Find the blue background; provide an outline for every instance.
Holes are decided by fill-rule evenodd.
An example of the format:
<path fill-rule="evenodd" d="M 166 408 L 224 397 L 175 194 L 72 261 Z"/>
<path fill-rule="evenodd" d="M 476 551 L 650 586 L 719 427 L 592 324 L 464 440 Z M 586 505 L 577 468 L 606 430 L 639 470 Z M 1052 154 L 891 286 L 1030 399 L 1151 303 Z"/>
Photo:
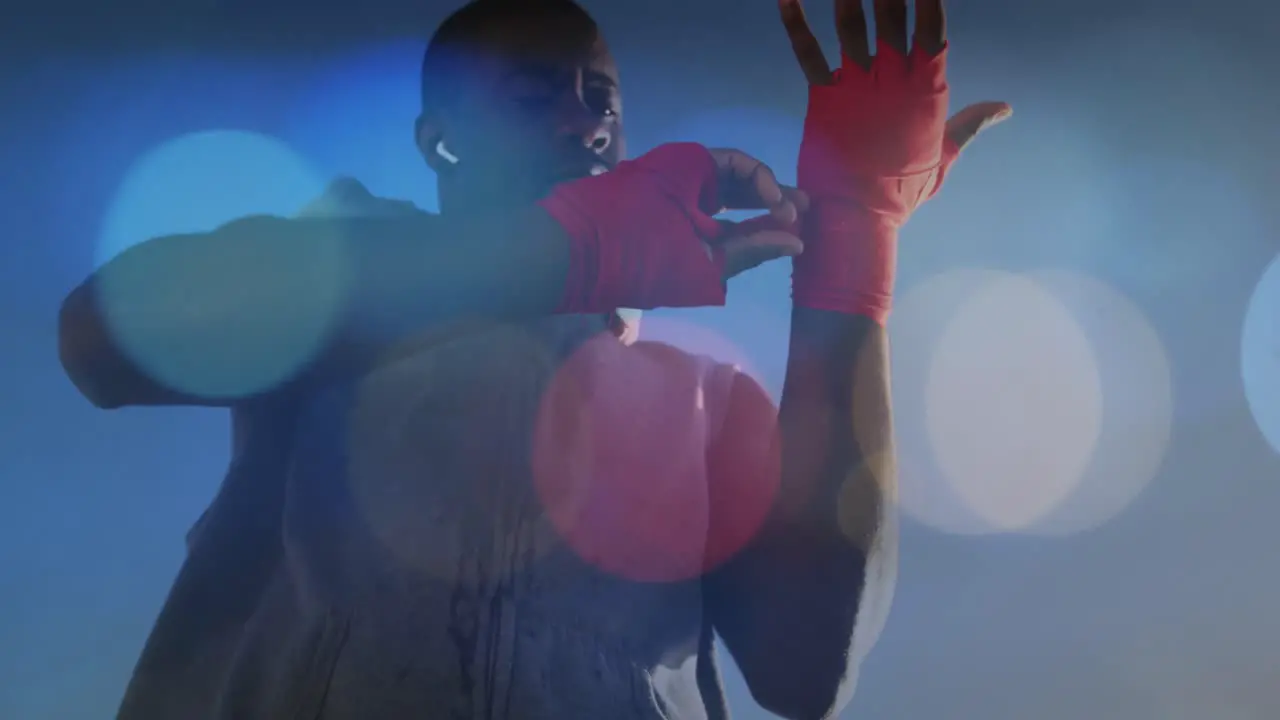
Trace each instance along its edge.
<path fill-rule="evenodd" d="M 1267 67 L 1280 67 L 1277 5 L 1259 0 L 1218 5 L 1178 1 L 1038 3 L 952 2 L 952 81 L 955 104 L 997 98 L 1015 104 L 1016 118 L 981 138 L 956 168 L 946 191 L 914 219 L 902 237 L 902 295 L 957 267 L 1023 274 L 1057 293 L 1080 327 L 1044 336 L 1066 348 L 1083 336 L 1101 374 L 1099 445 L 1121 459 L 1145 436 L 1150 458 L 1096 469 L 1073 496 L 1083 515 L 1048 528 L 1004 517 L 1018 484 L 988 489 L 983 512 L 962 508 L 964 493 L 932 482 L 927 412 L 909 401 L 927 394 L 926 329 L 946 326 L 969 295 L 943 293 L 895 324 L 904 468 L 927 468 L 905 478 L 902 574 L 893 612 L 847 716 L 877 718 L 1261 720 L 1279 717 L 1280 575 L 1270 557 L 1280 538 L 1280 264 L 1275 178 L 1280 101 Z M 451 6 L 436 2 L 263 0 L 258 4 L 181 0 L 156 13 L 126 0 L 82 9 L 55 2 L 8 12 L 0 34 L 0 358 L 0 717 L 24 720 L 109 717 L 183 554 L 183 534 L 211 497 L 227 462 L 228 424 L 224 411 L 182 409 L 94 410 L 74 392 L 57 365 L 55 319 L 59 300 L 96 265 L 128 245 L 163 232 L 206 229 L 249 212 L 294 213 L 338 173 L 357 176 L 376 193 L 434 207 L 434 181 L 412 144 L 419 56 L 426 37 Z M 621 63 L 633 151 L 680 138 L 748 149 L 792 179 L 805 91 L 772 3 L 762 0 L 590 2 Z M 785 358 L 788 267 L 777 263 L 734 281 L 728 309 L 660 314 L 645 321 L 676 341 L 741 357 L 776 392 Z M 1017 308 L 993 310 L 972 372 L 1033 349 L 1021 346 Z M 1011 379 L 1012 394 L 1043 386 L 1063 411 L 1076 407 L 1056 387 L 1093 387 L 1075 365 L 1051 364 Z M 763 718 L 732 671 L 728 687 L 739 718 Z M 814 0 L 808 10 L 820 37 L 833 49 L 829 2 Z M 1054 427 L 1054 407 L 1030 406 L 1047 414 L 1029 425 Z M 912 502 L 951 497 L 933 511 Z M 1107 290 L 1082 292 L 1082 277 Z M 1078 278 L 1053 284 L 1044 272 Z"/>

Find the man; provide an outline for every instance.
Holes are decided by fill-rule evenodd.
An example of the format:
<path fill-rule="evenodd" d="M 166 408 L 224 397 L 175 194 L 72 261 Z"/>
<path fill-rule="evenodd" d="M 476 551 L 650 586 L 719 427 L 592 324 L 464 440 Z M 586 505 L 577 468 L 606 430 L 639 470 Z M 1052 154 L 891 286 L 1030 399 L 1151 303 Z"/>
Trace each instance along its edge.
<path fill-rule="evenodd" d="M 779 187 L 768 170 L 742 153 L 671 144 L 626 163 L 617 74 L 593 21 L 571 1 L 476 0 L 441 25 L 424 62 L 424 111 L 417 125 L 418 146 L 440 177 L 440 217 L 372 199 L 357 186 L 339 187 L 309 219 L 248 218 L 209 233 L 156 239 L 120 255 L 69 295 L 61 316 L 61 357 L 71 379 L 99 407 L 180 404 L 231 407 L 235 442 L 232 467 L 218 496 L 189 538 L 190 551 L 126 692 L 121 718 L 690 718 L 727 716 L 711 642 L 719 633 L 760 705 L 786 718 L 826 718 L 843 707 L 885 611 L 896 562 L 890 509 L 894 488 L 884 324 L 891 295 L 897 227 L 934 191 L 962 145 L 1009 110 L 999 103 L 970 107 L 945 126 L 944 27 L 941 0 L 920 0 L 914 45 L 909 48 L 904 0 L 876 0 L 878 51 L 872 59 L 860 2 L 837 0 L 843 66 L 831 73 L 796 0 L 781 0 L 782 17 L 812 88 L 799 166 L 801 192 Z M 617 307 L 721 305 L 725 277 L 766 260 L 796 254 L 790 356 L 780 412 L 751 379 L 663 346 L 614 340 Z M 197 393 L 178 381 L 184 373 L 248 362 L 322 307 L 337 307 L 319 353 L 287 381 L 258 392 Z M 138 347 L 201 347 L 182 367 L 161 368 Z M 712 219 L 725 206 L 769 209 L 768 220 L 735 226 Z M 332 304 L 333 257 L 344 260 L 343 302 Z"/>

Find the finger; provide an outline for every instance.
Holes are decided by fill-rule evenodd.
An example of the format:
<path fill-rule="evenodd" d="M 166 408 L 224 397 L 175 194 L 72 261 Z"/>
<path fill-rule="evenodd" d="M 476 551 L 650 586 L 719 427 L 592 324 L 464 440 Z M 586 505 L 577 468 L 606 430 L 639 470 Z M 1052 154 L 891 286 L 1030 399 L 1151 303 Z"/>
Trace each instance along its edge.
<path fill-rule="evenodd" d="M 779 0 L 779 8 L 783 24 L 787 32 L 796 57 L 808 82 L 813 85 L 823 85 L 832 83 L 832 72 L 820 45 L 809 26 L 800 0 Z"/>
<path fill-rule="evenodd" d="M 760 219 L 767 219 L 774 224 L 775 228 L 798 234 L 802 225 L 802 218 L 808 211 L 810 207 L 810 199 L 804 191 L 783 184 L 781 188 L 784 198 L 784 205 Z"/>
<path fill-rule="evenodd" d="M 1013 113 L 1012 106 L 1003 102 L 983 102 L 966 107 L 955 114 L 946 124 L 946 137 L 961 150 L 983 131 L 1011 117 Z"/>
<path fill-rule="evenodd" d="M 837 33 L 843 55 L 865 69 L 870 67 L 871 55 L 868 40 L 868 29 L 866 16 L 863 7 L 862 0 L 836 0 L 835 9 Z"/>
<path fill-rule="evenodd" d="M 917 0 L 916 7 L 916 25 L 913 43 L 915 47 L 932 56 L 936 56 L 942 50 L 946 43 L 946 20 L 944 4 L 943 0 Z"/>
<path fill-rule="evenodd" d="M 807 212 L 810 206 L 810 199 L 805 192 L 797 188 L 779 183 L 771 168 L 757 159 L 739 150 L 718 148 L 709 150 L 721 169 L 723 186 L 722 193 L 723 209 L 747 210 L 754 209 L 765 209 L 781 211 L 783 223 L 789 224 L 798 218 L 785 212 L 788 207 L 800 214 Z M 780 212 L 772 212 L 776 217 Z"/>
<path fill-rule="evenodd" d="M 887 43 L 891 47 L 905 54 L 907 50 L 907 9 L 906 0 L 874 0 L 875 20 L 877 40 Z"/>
<path fill-rule="evenodd" d="M 808 211 L 810 207 L 810 198 L 804 191 L 794 187 L 783 185 L 782 190 L 785 197 L 796 209 L 798 213 L 802 215 Z"/>
<path fill-rule="evenodd" d="M 803 251 L 803 243 L 793 234 L 777 230 L 763 230 L 733 237 L 718 247 L 724 256 L 724 278 L 729 278 L 756 267 L 771 260 L 798 255 Z"/>
<path fill-rule="evenodd" d="M 741 210 L 766 209 L 779 220 L 787 223 L 794 222 L 797 210 L 784 192 L 771 169 L 761 161 L 737 150 L 716 149 L 711 151 L 720 166 L 722 178 L 721 203 L 725 209 Z"/>
<path fill-rule="evenodd" d="M 761 199 L 769 210 L 771 215 L 776 221 L 785 225 L 790 225 L 798 221 L 798 210 L 787 194 L 771 169 L 762 162 L 758 162 L 751 176 L 751 191 Z"/>

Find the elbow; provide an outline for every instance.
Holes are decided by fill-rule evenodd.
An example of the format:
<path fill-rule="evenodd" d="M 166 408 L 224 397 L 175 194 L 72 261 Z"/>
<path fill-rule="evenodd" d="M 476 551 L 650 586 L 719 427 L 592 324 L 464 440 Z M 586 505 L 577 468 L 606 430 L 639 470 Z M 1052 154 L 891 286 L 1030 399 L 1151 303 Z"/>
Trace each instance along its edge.
<path fill-rule="evenodd" d="M 753 677 L 744 673 L 744 678 L 754 700 L 762 709 L 787 720 L 824 720 L 837 717 L 852 697 L 857 675 L 856 668 L 848 668 L 846 673 L 839 677 L 832 677 L 819 673 L 801 674 L 790 671 L 757 674 Z"/>
<path fill-rule="evenodd" d="M 99 409 L 117 409 L 125 404 L 111 391 L 114 386 L 109 377 L 109 369 L 113 353 L 108 334 L 98 315 L 94 310 L 87 285 L 82 285 L 72 292 L 63 303 L 58 317 L 58 350 L 60 363 L 67 377 L 85 399 Z"/>
<path fill-rule="evenodd" d="M 789 720 L 821 720 L 838 716 L 853 696 L 863 651 L 854 636 L 866 577 L 861 553 L 847 543 L 818 540 L 809 535 L 788 535 L 785 542 L 771 544 L 770 551 L 753 555 L 751 565 L 738 565 L 733 573 L 716 578 L 712 603 L 715 627 L 736 661 L 754 701 L 769 712 Z"/>
<path fill-rule="evenodd" d="M 742 612 L 742 608 L 750 603 L 750 598 L 739 595 L 729 612 L 722 612 L 716 624 L 719 634 L 735 660 L 754 701 L 765 710 L 786 720 L 822 720 L 837 716 L 852 697 L 858 674 L 858 663 L 853 642 L 840 639 L 850 637 L 846 627 L 838 628 L 828 623 L 805 621 L 817 614 L 813 608 L 772 606 L 769 612 Z"/>

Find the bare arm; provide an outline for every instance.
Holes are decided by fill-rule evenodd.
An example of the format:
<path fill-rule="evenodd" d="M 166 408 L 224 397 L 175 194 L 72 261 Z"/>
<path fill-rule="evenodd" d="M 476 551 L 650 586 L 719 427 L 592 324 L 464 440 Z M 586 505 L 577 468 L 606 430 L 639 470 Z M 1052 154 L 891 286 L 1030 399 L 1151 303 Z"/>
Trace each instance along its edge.
<path fill-rule="evenodd" d="M 235 405 L 246 396 L 199 397 L 159 381 L 116 342 L 112 327 L 127 327 L 132 341 L 144 347 L 160 345 L 201 347 L 201 362 L 215 368 L 237 362 L 303 322 L 314 321 L 317 312 L 332 312 L 332 326 L 320 351 L 294 377 L 323 375 L 361 366 L 390 342 L 468 316 L 519 318 L 551 313 L 561 298 L 569 267 L 569 242 L 562 227 L 537 207 L 509 215 L 458 223 L 425 214 L 389 218 L 317 219 L 246 218 L 209 233 L 161 237 L 130 249 L 98 270 L 65 299 L 59 318 L 59 353 L 65 372 L 85 397 L 101 408 L 135 405 Z M 342 284 L 335 303 L 335 281 Z"/>
<path fill-rule="evenodd" d="M 718 453 L 725 497 L 741 482 L 762 483 L 759 467 L 770 467 L 759 448 L 781 438 L 781 487 L 772 518 L 753 543 L 707 582 L 713 599 L 713 620 L 761 705 L 791 720 L 830 718 L 851 697 L 858 666 L 882 624 L 896 568 L 896 474 L 890 412 L 888 344 L 884 327 L 871 318 L 885 318 L 892 293 L 898 230 L 920 204 L 938 190 L 952 162 L 980 131 L 1010 116 L 1010 106 L 994 102 L 969 106 L 947 121 L 946 28 L 943 0 L 917 0 L 914 38 L 908 39 L 908 4 L 903 0 L 878 0 L 874 3 L 877 52 L 870 54 L 865 13 L 861 0 L 835 0 L 835 21 L 843 58 L 839 72 L 831 70 L 797 0 L 779 2 L 783 22 L 811 90 L 797 172 L 800 186 L 813 198 L 816 210 L 805 236 L 808 250 L 795 263 L 790 355 L 776 433 L 769 427 L 763 394 L 747 382 L 734 389 L 726 432 L 741 434 L 746 440 L 725 435 Z"/>
<path fill-rule="evenodd" d="M 235 405 L 253 393 L 219 389 L 218 396 L 199 396 L 163 381 L 155 370 L 137 362 L 137 347 L 180 353 L 181 372 L 226 372 L 267 356 L 299 338 L 320 348 L 281 384 L 356 370 L 391 345 L 462 319 L 515 320 L 549 314 L 560 305 L 576 254 L 583 266 L 573 272 L 594 293 L 602 287 L 615 295 L 579 299 L 589 307 L 633 299 L 639 307 L 723 302 L 722 277 L 799 250 L 800 241 L 785 231 L 750 225 L 731 231 L 702 213 L 708 187 L 720 192 L 715 207 L 770 209 L 784 224 L 795 220 L 797 194 L 783 192 L 758 161 L 742 153 L 681 143 L 662 146 L 606 175 L 561 185 L 551 198 L 554 209 L 532 206 L 520 211 L 448 220 L 423 213 L 387 217 L 282 219 L 262 216 L 233 222 L 212 233 L 161 237 L 129 250 L 99 270 L 66 298 L 60 314 L 60 356 L 67 374 L 86 397 L 101 408 L 129 405 Z M 715 227 L 725 263 L 719 268 L 704 250 L 704 227 Z M 567 227 L 587 248 L 575 254 Z M 675 196 L 665 188 L 672 182 L 682 190 Z"/>
<path fill-rule="evenodd" d="M 837 711 L 851 694 L 861 653 L 854 653 L 854 634 L 875 630 L 856 623 L 868 581 L 868 565 L 882 549 L 892 551 L 895 539 L 886 536 L 886 521 L 896 482 L 891 428 L 887 337 L 883 327 L 863 316 L 795 308 L 782 404 L 775 417 L 771 401 L 753 380 L 739 375 L 732 392 L 725 424 L 713 451 L 711 470 L 727 495 L 745 483 L 770 484 L 772 479 L 759 476 L 777 465 L 769 456 L 781 450 L 781 480 L 772 515 L 748 548 L 706 579 L 711 620 L 742 671 L 756 701 L 765 708 L 788 719 L 824 718 Z M 884 556 L 891 568 L 897 559 Z"/>

